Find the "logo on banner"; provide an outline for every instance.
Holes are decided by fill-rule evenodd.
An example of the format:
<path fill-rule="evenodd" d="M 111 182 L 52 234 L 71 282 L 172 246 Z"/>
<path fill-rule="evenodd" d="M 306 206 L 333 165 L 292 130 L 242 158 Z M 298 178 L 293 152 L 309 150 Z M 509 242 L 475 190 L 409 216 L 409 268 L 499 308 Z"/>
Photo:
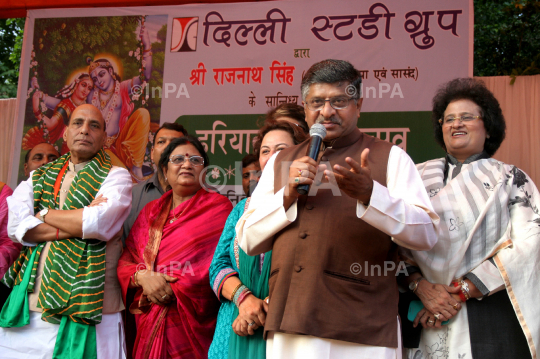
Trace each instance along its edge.
<path fill-rule="evenodd" d="M 171 52 L 187 52 L 196 51 L 197 40 L 198 24 L 198 17 L 188 17 L 184 18 L 173 18 L 172 29 Z"/>

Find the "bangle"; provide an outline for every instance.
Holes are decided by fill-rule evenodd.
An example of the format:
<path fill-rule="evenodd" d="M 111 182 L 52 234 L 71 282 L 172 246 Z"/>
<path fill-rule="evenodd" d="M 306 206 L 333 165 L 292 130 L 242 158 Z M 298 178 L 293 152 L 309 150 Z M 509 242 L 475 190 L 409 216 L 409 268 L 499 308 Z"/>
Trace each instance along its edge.
<path fill-rule="evenodd" d="M 243 301 L 249 294 L 253 294 L 252 293 L 249 289 L 244 291 L 243 291 L 239 297 L 236 304 L 238 308 L 240 305 Z"/>
<path fill-rule="evenodd" d="M 467 300 L 471 298 L 469 290 L 468 282 L 467 284 L 464 280 L 460 280 L 461 290 L 463 294 L 466 299 Z"/>
<path fill-rule="evenodd" d="M 139 272 L 138 270 L 134 273 L 133 278 L 133 283 L 136 287 L 140 287 L 139 283 L 138 285 L 138 281 L 137 277 Z"/>
<path fill-rule="evenodd" d="M 34 115 L 37 117 L 43 114 L 40 113 L 42 112 L 38 110 L 39 111 L 34 111 Z"/>
<path fill-rule="evenodd" d="M 241 283 L 237 285 L 233 291 L 231 295 L 231 296 L 230 300 L 233 301 L 235 295 L 238 290 L 242 285 L 242 283 Z"/>
<path fill-rule="evenodd" d="M 459 297 L 462 302 L 466 302 L 467 300 L 467 299 L 464 294 L 463 291 L 460 291 L 459 293 Z M 460 283 L 458 282 L 453 282 L 454 287 L 456 287 L 460 286 Z"/>
<path fill-rule="evenodd" d="M 145 50 L 143 50 L 143 53 L 147 53 L 151 51 L 151 48 Z"/>
<path fill-rule="evenodd" d="M 238 306 L 238 300 L 243 293 L 244 291 L 249 290 L 245 285 L 240 285 L 242 286 L 238 289 L 233 298 L 233 303 Z"/>
<path fill-rule="evenodd" d="M 414 293 L 415 293 L 418 287 L 420 281 L 423 281 L 421 280 L 426 279 L 422 276 L 421 276 L 409 284 L 409 289 Z"/>
<path fill-rule="evenodd" d="M 59 238 L 59 229 L 57 229 L 56 235 L 56 239 L 58 242 Z"/>

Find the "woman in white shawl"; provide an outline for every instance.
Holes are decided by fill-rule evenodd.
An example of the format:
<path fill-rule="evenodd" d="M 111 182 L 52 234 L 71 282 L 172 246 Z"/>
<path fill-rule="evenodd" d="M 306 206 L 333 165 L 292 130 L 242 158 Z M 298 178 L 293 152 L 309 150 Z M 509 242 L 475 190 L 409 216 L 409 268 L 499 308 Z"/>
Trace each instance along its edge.
<path fill-rule="evenodd" d="M 424 306 L 416 316 L 413 326 L 423 325 L 419 347 L 410 349 L 408 355 L 410 359 L 425 358 L 475 359 L 492 358 L 537 358 L 537 349 L 540 344 L 540 306 L 538 302 L 540 279 L 540 195 L 532 180 L 520 169 L 491 158 L 505 138 L 505 121 L 498 102 L 482 82 L 469 78 L 451 80 L 441 87 L 433 100 L 433 122 L 436 140 L 447 152 L 447 156 L 417 165 L 434 209 L 441 218 L 438 242 L 431 251 L 403 251 L 403 255 L 409 263 L 415 266 L 407 279 L 410 288 L 418 297 Z"/>

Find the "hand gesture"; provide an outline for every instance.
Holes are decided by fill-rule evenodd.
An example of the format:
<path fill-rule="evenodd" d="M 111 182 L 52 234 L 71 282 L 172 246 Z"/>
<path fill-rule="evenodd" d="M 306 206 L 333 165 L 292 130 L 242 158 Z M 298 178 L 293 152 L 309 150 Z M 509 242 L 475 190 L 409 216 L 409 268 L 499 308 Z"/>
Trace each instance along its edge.
<path fill-rule="evenodd" d="M 159 305 L 166 305 L 176 299 L 169 283 L 172 282 L 177 282 L 178 278 L 169 276 L 164 274 L 148 270 L 140 270 L 137 275 L 137 282 L 143 289 L 143 294 L 153 303 Z"/>
<path fill-rule="evenodd" d="M 368 163 L 369 149 L 365 149 L 361 155 L 361 163 L 359 164 L 348 156 L 345 160 L 351 166 L 350 170 L 338 165 L 333 165 L 334 172 L 327 170 L 323 171 L 328 181 L 333 175 L 341 191 L 345 192 L 350 197 L 359 200 L 365 204 L 369 203 L 373 188 L 373 180 L 371 176 L 371 171 Z"/>
<path fill-rule="evenodd" d="M 107 198 L 103 197 L 103 194 L 101 194 L 92 201 L 90 205 L 87 206 L 90 207 L 99 206 L 102 204 L 100 203 L 105 203 L 107 202 Z"/>
<path fill-rule="evenodd" d="M 439 313 L 439 318 L 438 322 L 442 322 L 450 319 L 456 315 L 461 308 L 461 300 L 459 299 L 460 287 L 453 287 L 441 284 L 437 284 L 431 283 L 424 279 L 419 282 L 416 292 L 415 292 L 429 312 L 435 314 Z M 423 325 L 426 324 L 424 320 Z"/>
<path fill-rule="evenodd" d="M 35 77 L 32 77 L 31 82 L 31 88 L 33 89 L 37 89 L 35 88 L 39 89 L 39 85 L 38 82 L 37 77 L 33 76 Z"/>
<path fill-rule="evenodd" d="M 287 211 L 290 206 L 299 196 L 297 189 L 298 185 L 303 184 L 311 185 L 316 175 L 318 166 L 316 161 L 308 156 L 305 156 L 294 161 L 291 165 L 289 171 L 288 185 L 284 193 L 284 206 Z"/>
<path fill-rule="evenodd" d="M 251 294 L 249 294 L 242 302 L 239 307 L 239 315 L 233 323 L 233 330 L 238 336 L 253 335 L 257 329 L 265 324 L 266 315 L 268 310 L 268 305 L 267 303 Z M 248 324 L 253 323 L 252 326 Z"/>
<path fill-rule="evenodd" d="M 40 111 L 40 99 L 42 98 L 43 94 L 44 93 L 38 90 L 36 91 L 35 91 L 32 97 L 32 101 L 33 111 L 36 112 Z"/>

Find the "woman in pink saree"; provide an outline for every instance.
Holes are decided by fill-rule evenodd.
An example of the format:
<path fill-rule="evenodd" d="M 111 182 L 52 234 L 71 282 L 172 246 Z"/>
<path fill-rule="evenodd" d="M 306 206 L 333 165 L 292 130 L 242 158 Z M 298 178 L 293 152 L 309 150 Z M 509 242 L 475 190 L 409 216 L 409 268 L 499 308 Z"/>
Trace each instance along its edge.
<path fill-rule="evenodd" d="M 209 163 L 203 147 L 197 139 L 188 136 L 173 140 L 163 153 L 158 166 L 173 189 L 144 207 L 132 228 L 118 266 L 118 275 L 122 288 L 124 301 L 130 313 L 135 316 L 137 331 L 132 357 L 136 359 L 149 358 L 154 359 L 177 358 L 206 358 L 213 336 L 219 304 L 208 284 L 209 277 L 208 270 L 219 238 L 232 205 L 227 198 L 204 188 L 204 169 Z"/>

